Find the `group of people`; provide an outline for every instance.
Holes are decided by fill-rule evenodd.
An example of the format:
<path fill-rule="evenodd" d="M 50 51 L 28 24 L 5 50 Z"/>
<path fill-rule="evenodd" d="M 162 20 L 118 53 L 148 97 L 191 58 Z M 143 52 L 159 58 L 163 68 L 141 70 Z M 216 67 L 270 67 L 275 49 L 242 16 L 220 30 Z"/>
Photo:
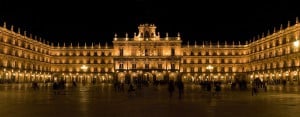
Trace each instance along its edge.
<path fill-rule="evenodd" d="M 179 80 L 175 82 L 172 80 L 170 80 L 168 84 L 169 97 L 172 98 L 173 97 L 173 93 L 175 90 L 175 86 L 177 86 L 179 96 L 178 94 L 178 97 L 180 99 L 181 99 L 184 91 L 184 85 L 182 81 L 180 80 Z"/>

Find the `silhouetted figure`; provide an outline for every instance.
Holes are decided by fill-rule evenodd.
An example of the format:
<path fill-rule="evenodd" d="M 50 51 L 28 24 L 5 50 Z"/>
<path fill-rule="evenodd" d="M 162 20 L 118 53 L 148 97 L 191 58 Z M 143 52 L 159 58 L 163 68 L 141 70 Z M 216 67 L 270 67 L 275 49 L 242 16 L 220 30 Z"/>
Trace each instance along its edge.
<path fill-rule="evenodd" d="M 218 95 L 221 90 L 221 83 L 220 82 L 216 82 L 215 87 L 215 94 Z"/>
<path fill-rule="evenodd" d="M 35 81 L 33 81 L 32 83 L 32 87 L 35 91 L 36 90 L 40 87 L 38 87 L 38 83 Z"/>
<path fill-rule="evenodd" d="M 175 89 L 174 82 L 173 80 L 170 80 L 168 84 L 169 97 L 171 98 Z"/>
<path fill-rule="evenodd" d="M 179 95 L 179 99 L 181 99 L 183 94 L 184 89 L 184 85 L 182 81 L 180 80 L 178 80 L 177 84 Z"/>
<path fill-rule="evenodd" d="M 133 94 L 134 94 L 135 90 L 131 82 L 129 85 L 128 92 L 130 96 Z"/>
<path fill-rule="evenodd" d="M 77 87 L 77 85 L 75 81 L 75 80 L 72 81 L 73 87 Z"/>
<path fill-rule="evenodd" d="M 252 96 L 255 95 L 257 95 L 258 91 L 258 87 L 259 86 L 256 85 L 252 86 Z"/>

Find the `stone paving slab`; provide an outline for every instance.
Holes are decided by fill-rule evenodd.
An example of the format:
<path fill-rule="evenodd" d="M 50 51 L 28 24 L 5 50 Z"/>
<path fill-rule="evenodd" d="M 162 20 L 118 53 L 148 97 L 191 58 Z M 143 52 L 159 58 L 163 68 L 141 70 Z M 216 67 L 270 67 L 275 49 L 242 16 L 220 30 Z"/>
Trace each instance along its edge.
<path fill-rule="evenodd" d="M 284 117 L 299 117 L 300 111 L 300 96 L 298 93 L 299 86 L 293 86 L 286 87 L 274 86 L 273 88 L 269 85 L 267 92 L 260 91 L 257 96 L 252 96 L 249 90 L 245 91 L 225 89 L 217 95 L 212 95 L 211 93 L 201 90 L 199 86 L 195 85 L 186 85 L 184 95 L 182 99 L 178 99 L 178 94 L 175 89 L 174 96 L 170 99 L 166 86 L 152 87 L 154 86 L 145 87 L 135 92 L 135 95 L 130 95 L 126 92 L 115 92 L 113 86 L 109 84 L 88 85 L 75 87 L 69 86 L 59 94 L 55 94 L 51 87 L 41 87 L 37 90 L 33 90 L 30 86 L 30 84 L 13 85 L 9 84 L 0 84 L 0 115 L 7 117 L 64 117 L 68 116 L 75 117 L 189 117 L 194 116 L 213 117 L 217 117 L 221 116 L 226 117 Z"/>

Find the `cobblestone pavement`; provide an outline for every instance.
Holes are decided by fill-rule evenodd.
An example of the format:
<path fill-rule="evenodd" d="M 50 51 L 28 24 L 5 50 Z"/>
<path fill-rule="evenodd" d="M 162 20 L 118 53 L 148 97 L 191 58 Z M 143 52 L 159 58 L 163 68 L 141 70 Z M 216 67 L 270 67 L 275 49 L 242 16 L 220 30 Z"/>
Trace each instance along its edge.
<path fill-rule="evenodd" d="M 267 91 L 260 89 L 257 95 L 252 96 L 250 90 L 241 91 L 237 89 L 233 90 L 223 85 L 221 93 L 215 94 L 201 90 L 198 85 L 185 85 L 185 88 L 183 98 L 179 99 L 178 94 L 176 89 L 171 99 L 167 90 L 167 86 L 162 85 L 157 87 L 151 86 L 141 88 L 132 93 L 127 93 L 127 86 L 125 86 L 125 91 L 115 91 L 113 85 L 109 84 L 85 85 L 78 85 L 77 87 L 73 87 L 69 83 L 66 88 L 55 93 L 51 86 L 46 87 L 39 83 L 39 89 L 34 90 L 30 84 L 0 84 L 0 115 L 3 117 L 94 117 L 190 117 L 194 116 L 211 117 L 255 117 L 299 117 L 300 113 L 300 86 L 268 86 Z"/>

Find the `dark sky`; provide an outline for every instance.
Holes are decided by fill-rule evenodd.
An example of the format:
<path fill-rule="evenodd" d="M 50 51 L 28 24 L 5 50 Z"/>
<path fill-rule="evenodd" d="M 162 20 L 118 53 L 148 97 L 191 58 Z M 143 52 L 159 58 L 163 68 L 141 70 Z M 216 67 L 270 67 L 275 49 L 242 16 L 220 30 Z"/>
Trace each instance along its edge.
<path fill-rule="evenodd" d="M 177 32 L 181 32 L 182 40 L 194 43 L 194 40 L 201 41 L 211 41 L 215 42 L 233 41 L 240 41 L 244 42 L 251 39 L 255 36 L 260 35 L 264 32 L 266 35 L 268 28 L 272 33 L 274 27 L 279 28 L 281 23 L 285 28 L 289 19 L 293 25 L 297 16 L 300 16 L 300 8 L 298 4 L 292 1 L 252 2 L 243 1 L 237 2 L 225 1 L 227 2 L 196 0 L 185 0 L 181 1 L 169 0 L 126 0 L 114 0 L 104 1 L 106 0 L 92 1 L 86 0 L 66 2 L 62 0 L 58 1 L 54 0 L 42 0 L 33 2 L 25 1 L 4 0 L 0 4 L 0 22 L 6 21 L 8 26 L 20 27 L 23 33 L 24 30 L 38 36 L 51 42 L 85 42 L 89 43 L 94 42 L 112 42 L 114 33 L 118 33 L 119 36 L 124 36 L 127 31 L 132 38 L 133 32 L 137 32 L 137 26 L 142 23 L 151 23 L 155 24 L 162 37 L 168 32 L 170 36 L 176 36 Z"/>

